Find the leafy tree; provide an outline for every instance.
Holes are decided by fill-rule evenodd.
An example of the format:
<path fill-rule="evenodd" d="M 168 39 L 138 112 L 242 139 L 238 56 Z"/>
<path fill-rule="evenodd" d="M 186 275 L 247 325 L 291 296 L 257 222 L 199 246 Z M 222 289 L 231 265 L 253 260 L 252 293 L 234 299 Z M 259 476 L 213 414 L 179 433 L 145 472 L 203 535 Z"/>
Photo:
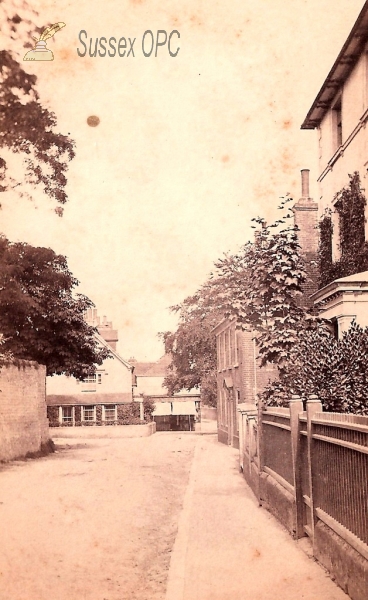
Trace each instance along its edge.
<path fill-rule="evenodd" d="M 256 234 L 255 243 L 248 242 L 235 256 L 227 256 L 216 263 L 217 270 L 214 285 L 219 288 L 219 299 L 225 315 L 236 319 L 238 326 L 244 328 L 251 328 L 255 330 L 261 364 L 271 363 L 281 365 L 288 360 L 291 351 L 298 338 L 300 331 L 309 326 L 313 318 L 301 307 L 301 298 L 306 275 L 297 235 L 297 228 L 293 225 L 287 226 L 287 219 L 292 218 L 289 208 L 285 213 L 285 205 L 292 200 L 287 198 L 279 208 L 284 211 L 283 217 L 268 226 L 261 217 L 252 220 L 262 227 Z"/>
<path fill-rule="evenodd" d="M 10 352 L 17 358 L 36 361 L 47 366 L 47 375 L 66 373 L 81 379 L 109 356 L 109 351 L 104 347 L 100 347 L 94 334 L 96 330 L 84 321 L 84 312 L 94 305 L 88 298 L 80 294 L 72 295 L 78 283 L 69 270 L 65 256 L 57 255 L 52 249 L 34 247 L 24 243 L 12 243 L 4 237 L 0 237 L 0 330 L 4 336 L 2 350 Z"/>
<path fill-rule="evenodd" d="M 262 229 L 256 233 L 255 243 L 248 242 L 234 255 L 227 255 L 215 263 L 215 269 L 210 279 L 199 291 L 171 310 L 179 313 L 179 326 L 175 333 L 165 332 L 164 337 L 166 348 L 173 356 L 171 372 L 166 379 L 166 384 L 172 392 L 201 386 L 202 396 L 205 392 L 208 400 L 213 404 L 216 394 L 216 342 L 212 329 L 224 317 L 235 319 L 238 327 L 255 330 L 261 364 L 272 363 L 282 366 L 289 359 L 290 353 L 303 329 L 314 326 L 313 318 L 300 306 L 302 287 L 306 277 L 297 236 L 297 229 L 292 225 L 287 227 L 287 220 L 291 218 L 290 209 L 285 209 L 286 204 L 292 200 L 287 198 L 279 207 L 284 213 L 282 218 L 268 226 L 262 218 L 253 219 Z"/>
<path fill-rule="evenodd" d="M 16 53 L 9 49 L 0 50 L 0 193 L 16 188 L 20 195 L 31 197 L 30 189 L 40 186 L 47 195 L 59 205 L 65 204 L 67 197 L 65 190 L 67 181 L 65 175 L 69 162 L 74 156 L 74 143 L 70 138 L 55 131 L 57 120 L 54 114 L 42 106 L 36 87 L 36 75 L 28 74 L 20 64 Z M 21 38 L 26 39 L 24 25 L 30 32 L 41 29 L 31 25 L 31 20 L 27 16 L 33 16 L 24 2 L 18 13 L 10 1 L 0 4 L 0 14 L 3 28 L 7 30 L 10 49 L 14 47 L 14 37 L 20 46 Z M 14 177 L 10 171 L 11 156 L 23 156 L 23 175 Z M 56 214 L 62 215 L 62 207 L 57 205 Z M 24 47 L 31 47 L 29 42 L 25 41 Z M 17 30 L 21 30 L 20 37 L 17 39 Z M 26 15 L 21 18 L 20 13 Z"/>
<path fill-rule="evenodd" d="M 306 332 L 299 338 L 290 355 L 290 360 L 286 363 L 281 371 L 279 380 L 269 385 L 263 393 L 263 398 L 267 404 L 276 405 L 286 405 L 292 394 L 299 394 L 304 401 L 311 394 L 316 394 L 322 402 L 324 411 L 337 412 L 346 412 L 364 415 L 368 415 L 367 393 L 368 379 L 368 327 L 363 329 L 354 321 L 348 331 L 343 333 L 342 339 L 336 340 L 332 334 L 325 329 L 321 328 Z"/>
<path fill-rule="evenodd" d="M 176 332 L 167 332 L 160 334 L 165 344 L 165 351 L 171 354 L 172 361 L 168 368 L 169 372 L 164 382 L 168 389 L 170 394 L 176 393 L 184 389 L 189 390 L 195 388 L 201 388 L 201 395 L 204 403 L 215 407 L 217 399 L 216 368 L 216 340 L 212 330 L 223 316 L 216 306 L 216 297 L 211 284 L 207 283 L 194 295 L 187 298 L 180 304 L 170 309 L 179 315 L 179 325 Z"/>

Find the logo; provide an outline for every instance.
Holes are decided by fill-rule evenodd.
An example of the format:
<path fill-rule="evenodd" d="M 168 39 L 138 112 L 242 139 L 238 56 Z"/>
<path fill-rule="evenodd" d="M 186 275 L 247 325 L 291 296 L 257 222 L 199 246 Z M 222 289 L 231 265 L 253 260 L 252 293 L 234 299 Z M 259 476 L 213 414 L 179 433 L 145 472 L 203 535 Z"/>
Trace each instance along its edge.
<path fill-rule="evenodd" d="M 54 56 L 52 51 L 47 48 L 46 43 L 47 40 L 52 37 L 61 29 L 65 27 L 65 23 L 60 22 L 45 28 L 41 35 L 38 39 L 32 36 L 36 43 L 35 47 L 31 50 L 26 53 L 23 59 L 25 61 L 49 61 L 54 60 Z"/>

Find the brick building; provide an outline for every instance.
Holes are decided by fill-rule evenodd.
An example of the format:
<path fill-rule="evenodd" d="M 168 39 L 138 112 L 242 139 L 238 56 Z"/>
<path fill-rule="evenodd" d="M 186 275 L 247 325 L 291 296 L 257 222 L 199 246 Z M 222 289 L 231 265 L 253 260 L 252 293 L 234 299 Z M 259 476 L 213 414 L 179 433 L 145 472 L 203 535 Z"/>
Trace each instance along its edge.
<path fill-rule="evenodd" d="M 214 330 L 217 342 L 217 376 L 218 396 L 217 403 L 218 437 L 219 441 L 239 448 L 239 420 L 238 405 L 245 403 L 255 405 L 257 398 L 257 394 L 263 390 L 266 384 L 277 376 L 277 370 L 271 365 L 261 368 L 257 356 L 255 334 L 252 330 L 244 331 L 236 328 L 236 320 L 224 319 Z"/>
<path fill-rule="evenodd" d="M 262 392 L 266 385 L 277 378 L 277 368 L 271 364 L 261 368 L 256 345 L 256 332 L 237 329 L 235 320 L 226 320 L 221 322 L 214 330 L 217 340 L 217 382 L 218 392 L 217 403 L 218 435 L 219 441 L 238 447 L 239 443 L 239 422 L 238 405 L 245 403 L 255 405 L 257 401 L 257 395 Z M 310 297 L 317 289 L 318 272 L 317 265 L 318 241 L 318 231 L 317 224 L 318 206 L 309 195 L 309 170 L 305 169 L 301 171 L 302 185 L 302 195 L 293 207 L 294 221 L 298 228 L 298 237 L 307 275 L 300 302 L 304 307 L 311 307 L 313 303 Z"/>

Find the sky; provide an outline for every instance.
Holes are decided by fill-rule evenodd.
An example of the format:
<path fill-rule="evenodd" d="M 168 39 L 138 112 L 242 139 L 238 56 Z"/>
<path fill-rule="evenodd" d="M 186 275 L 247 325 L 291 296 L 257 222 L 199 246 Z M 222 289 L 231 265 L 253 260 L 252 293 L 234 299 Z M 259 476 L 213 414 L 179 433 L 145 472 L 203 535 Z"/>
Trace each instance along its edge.
<path fill-rule="evenodd" d="M 67 256 L 69 267 L 80 283 L 78 290 L 93 300 L 101 317 L 105 315 L 119 331 L 119 351 L 125 359 L 156 360 L 164 353 L 157 332 L 175 329 L 177 320 L 168 308 L 192 294 L 207 278 L 216 260 L 226 252 L 234 252 L 252 236 L 251 218 L 259 215 L 273 220 L 280 197 L 288 193 L 297 200 L 301 196 L 300 169 L 311 169 L 311 194 L 318 202 L 318 148 L 317 131 L 303 131 L 299 128 L 364 4 L 363 0 L 234 0 L 226 3 L 155 0 L 66 1 L 34 0 L 32 7 L 40 15 L 34 19 L 37 24 L 63 22 L 67 25 L 48 42 L 55 61 L 24 63 L 28 71 L 36 74 L 42 103 L 57 114 L 59 132 L 70 135 L 76 144 L 76 157 L 69 166 L 67 191 L 69 199 L 62 218 L 55 216 L 53 204 L 38 191 L 32 203 L 11 193 L 3 194 L 1 214 L 2 230 L 11 240 L 49 247 Z M 85 50 L 79 39 L 81 30 L 87 31 L 87 45 L 90 38 L 136 38 L 133 57 L 97 57 L 77 56 Z M 158 47 L 157 56 L 144 57 L 141 40 L 146 30 L 179 31 L 180 38 L 173 36 L 173 48 L 181 47 L 176 57 L 170 57 L 166 46 Z M 100 121 L 97 127 L 88 126 L 87 118 L 96 115 Z"/>

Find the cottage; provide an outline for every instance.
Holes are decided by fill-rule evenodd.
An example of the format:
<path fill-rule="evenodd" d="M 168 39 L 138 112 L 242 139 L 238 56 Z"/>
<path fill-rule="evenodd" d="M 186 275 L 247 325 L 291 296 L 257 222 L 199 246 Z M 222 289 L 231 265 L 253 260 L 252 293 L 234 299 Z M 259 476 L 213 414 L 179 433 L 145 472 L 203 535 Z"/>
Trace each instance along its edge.
<path fill-rule="evenodd" d="M 46 390 L 47 412 L 50 423 L 52 427 L 83 425 L 108 425 L 121 424 L 125 422 L 128 414 L 133 412 L 135 417 L 143 420 L 142 404 L 138 402 L 133 407 L 132 382 L 133 367 L 119 355 L 116 349 L 116 343 L 118 339 L 117 331 L 112 329 L 112 324 L 104 319 L 101 325 L 96 312 L 87 314 L 90 323 L 98 326 L 98 333 L 96 337 L 100 345 L 108 347 L 112 356 L 107 359 L 92 373 L 82 381 L 70 376 L 62 375 L 56 375 L 46 378 Z"/>

